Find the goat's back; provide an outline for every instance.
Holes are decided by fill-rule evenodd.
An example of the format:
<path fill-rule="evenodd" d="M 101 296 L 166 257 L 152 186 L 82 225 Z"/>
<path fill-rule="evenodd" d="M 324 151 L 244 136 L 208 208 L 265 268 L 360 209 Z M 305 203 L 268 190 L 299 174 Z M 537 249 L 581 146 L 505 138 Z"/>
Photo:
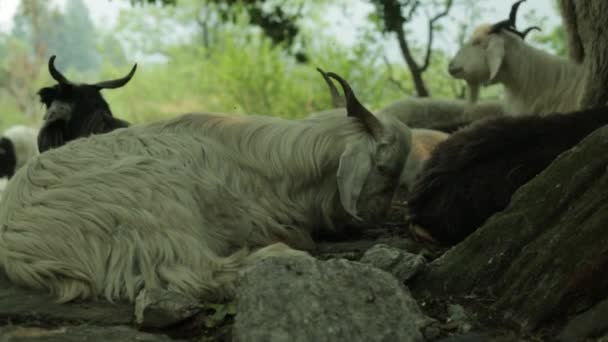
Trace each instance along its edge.
<path fill-rule="evenodd" d="M 589 110 L 565 114 L 557 114 L 545 117 L 536 116 L 504 117 L 484 120 L 455 133 L 448 139 L 438 145 L 413 187 L 408 203 L 412 221 L 428 230 L 438 240 L 449 243 L 459 242 L 481 225 L 490 216 L 506 207 L 515 191 L 543 170 L 560 154 L 575 145 L 594 130 L 608 123 L 608 110 L 603 107 Z"/>

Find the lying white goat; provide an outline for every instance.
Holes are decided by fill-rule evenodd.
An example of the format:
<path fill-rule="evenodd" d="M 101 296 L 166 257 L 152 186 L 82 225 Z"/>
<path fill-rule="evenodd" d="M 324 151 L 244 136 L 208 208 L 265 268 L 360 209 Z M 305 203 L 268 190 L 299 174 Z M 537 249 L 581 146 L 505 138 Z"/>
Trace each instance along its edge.
<path fill-rule="evenodd" d="M 456 53 L 449 65 L 449 72 L 453 77 L 466 80 L 472 86 L 482 85 L 503 84 L 505 91 L 505 112 L 510 115 L 523 114 L 548 114 L 558 112 L 568 112 L 579 108 L 579 99 L 584 88 L 584 73 L 581 66 L 566 59 L 551 55 L 527 44 L 524 40 L 526 34 L 536 27 L 529 28 L 522 33 L 515 30 L 515 20 L 518 6 L 523 0 L 513 4 L 509 20 L 493 24 L 483 24 L 476 28 L 471 39 Z"/>
<path fill-rule="evenodd" d="M 311 248 L 311 234 L 318 230 L 343 229 L 349 220 L 377 221 L 383 218 L 391 202 L 408 150 L 409 130 L 398 121 L 377 118 L 360 105 L 346 82 L 334 74 L 329 74 L 341 82 L 346 94 L 348 116 L 300 120 L 296 121 L 259 116 L 233 117 L 208 114 L 189 114 L 167 121 L 119 129 L 107 134 L 78 139 L 37 156 L 16 173 L 6 189 L 0 207 L 0 264 L 11 281 L 26 287 L 49 290 L 61 301 L 102 296 L 110 300 L 133 299 L 142 288 L 164 288 L 201 300 L 218 300 L 231 296 L 238 271 L 253 260 L 270 255 L 303 254 L 284 246 L 282 241 L 296 248 Z"/>

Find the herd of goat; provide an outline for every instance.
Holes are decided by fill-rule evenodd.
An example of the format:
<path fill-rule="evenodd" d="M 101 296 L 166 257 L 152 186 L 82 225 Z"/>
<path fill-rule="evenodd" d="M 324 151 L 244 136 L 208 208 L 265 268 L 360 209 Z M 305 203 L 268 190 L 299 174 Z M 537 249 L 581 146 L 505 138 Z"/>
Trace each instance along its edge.
<path fill-rule="evenodd" d="M 71 82 L 54 67 L 54 56 L 49 59 L 49 72 L 57 84 L 41 89 L 38 93 L 47 110 L 40 132 L 22 127 L 10 128 L 0 140 L 1 176 L 8 178 L 0 203 L 0 267 L 14 284 L 52 292 L 60 302 L 82 299 L 133 300 L 142 288 L 163 288 L 200 300 L 218 300 L 231 297 L 240 271 L 257 260 L 271 256 L 293 255 L 307 258 L 316 238 L 326 233 L 349 235 L 371 224 L 382 224 L 398 187 L 407 187 L 410 220 L 436 241 L 449 245 L 464 240 L 489 217 L 507 206 L 513 193 L 548 166 L 559 154 L 575 146 L 591 132 L 608 123 L 606 108 L 577 109 L 584 76 L 581 66 L 528 45 L 523 39 L 532 28 L 519 32 L 514 24 L 521 0 L 513 5 L 508 20 L 478 27 L 449 64 L 449 74 L 468 83 L 472 95 L 468 101 L 411 98 L 397 102 L 373 114 L 361 104 L 346 80 L 335 74 L 318 69 L 330 87 L 336 108 L 295 120 L 259 115 L 186 114 L 167 120 L 134 125 L 115 117 L 99 91 L 124 86 L 133 76 L 136 66 L 123 78 L 91 85 Z M 477 102 L 478 87 L 501 83 L 506 94 L 500 102 Z M 343 96 L 339 95 L 334 82 L 342 88 Z"/>

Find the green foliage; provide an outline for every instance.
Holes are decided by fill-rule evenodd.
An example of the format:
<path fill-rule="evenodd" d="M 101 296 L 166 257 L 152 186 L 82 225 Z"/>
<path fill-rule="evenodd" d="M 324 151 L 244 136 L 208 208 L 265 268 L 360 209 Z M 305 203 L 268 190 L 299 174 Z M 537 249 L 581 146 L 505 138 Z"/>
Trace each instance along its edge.
<path fill-rule="evenodd" d="M 56 16 L 56 22 L 53 28 L 56 33 L 55 39 L 49 43 L 49 53 L 58 55 L 57 68 L 66 68 L 71 67 L 77 70 L 82 71 L 97 70 L 100 64 L 100 59 L 95 45 L 96 37 L 95 29 L 89 15 L 88 9 L 82 0 L 68 0 L 66 4 L 65 14 Z"/>

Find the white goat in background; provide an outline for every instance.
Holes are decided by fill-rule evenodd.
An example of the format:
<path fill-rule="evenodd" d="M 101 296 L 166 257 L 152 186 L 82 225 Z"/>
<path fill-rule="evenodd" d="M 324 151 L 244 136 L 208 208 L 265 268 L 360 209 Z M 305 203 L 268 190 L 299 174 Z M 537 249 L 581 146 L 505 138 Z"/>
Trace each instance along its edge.
<path fill-rule="evenodd" d="M 0 204 L 0 264 L 11 281 L 22 286 L 51 291 L 60 302 L 103 296 L 109 300 L 133 299 L 142 288 L 162 288 L 203 300 L 219 300 L 233 295 L 234 282 L 240 269 L 255 260 L 271 255 L 301 255 L 306 253 L 288 248 L 311 248 L 311 233 L 351 228 L 349 221 L 376 222 L 384 218 L 394 194 L 409 148 L 409 130 L 399 121 L 374 116 L 359 103 L 346 81 L 330 73 L 345 89 L 348 115 L 296 120 L 258 116 L 234 117 L 209 114 L 190 114 L 166 121 L 134 126 L 75 140 L 37 156 L 17 172 L 5 190 L 5 199 Z"/>
<path fill-rule="evenodd" d="M 584 87 L 584 73 L 581 66 L 564 58 L 558 57 L 531 46 L 524 41 L 525 36 L 532 30 L 539 27 L 531 27 L 520 33 L 514 28 L 518 6 L 525 0 L 521 0 L 513 4 L 509 19 L 495 24 L 483 24 L 476 28 L 471 39 L 456 53 L 449 65 L 449 72 L 453 77 L 464 80 L 473 85 L 503 84 L 505 92 L 505 112 L 511 115 L 534 114 L 549 114 L 557 112 L 569 112 L 579 108 L 579 100 Z"/>

